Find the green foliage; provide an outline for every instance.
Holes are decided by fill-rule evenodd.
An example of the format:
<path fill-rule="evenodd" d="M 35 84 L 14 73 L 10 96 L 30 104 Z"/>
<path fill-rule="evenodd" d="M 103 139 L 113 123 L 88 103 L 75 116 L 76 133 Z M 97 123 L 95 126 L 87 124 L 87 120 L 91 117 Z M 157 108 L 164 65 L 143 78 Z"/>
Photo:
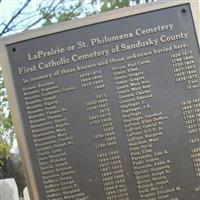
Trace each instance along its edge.
<path fill-rule="evenodd" d="M 61 22 L 70 20 L 74 19 L 78 17 L 83 13 L 84 13 L 83 5 L 82 2 L 84 1 L 77 0 L 77 3 L 68 7 L 68 8 L 63 7 L 59 12 L 55 12 L 49 13 L 45 11 L 41 10 L 41 13 L 43 17 L 44 21 L 43 26 L 49 25 L 57 22 Z"/>
<path fill-rule="evenodd" d="M 2 143 L 8 145 L 8 146 L 12 146 L 14 138 L 14 133 L 13 124 L 10 112 L 9 110 L 7 97 L 4 83 L 1 69 L 0 71 L 0 107 L 0 144 Z"/>
<path fill-rule="evenodd" d="M 1 111 L 0 112 L 0 141 L 10 146 L 12 146 L 14 139 L 15 135 L 14 137 L 14 132 L 12 119 L 10 113 L 10 111 L 8 115 Z"/>
<path fill-rule="evenodd" d="M 7 160 L 9 155 L 10 147 L 10 146 L 1 142 L 0 143 L 0 167 L 4 165 L 5 160 Z"/>
<path fill-rule="evenodd" d="M 62 10 L 57 13 L 56 12 L 52 13 L 49 13 L 42 11 L 41 12 L 43 16 L 44 21 L 43 26 L 49 25 L 57 22 L 61 22 L 73 19 L 80 17 L 87 16 L 100 13 L 103 12 L 113 10 L 119 8 L 127 7 L 131 5 L 131 3 L 139 4 L 142 1 L 138 0 L 90 0 L 86 7 L 85 5 L 85 1 L 83 0 L 75 0 L 71 2 L 75 2 L 75 3 L 67 8 L 64 7 Z M 145 2 L 149 2 L 153 0 L 145 0 Z"/>
<path fill-rule="evenodd" d="M 103 12 L 111 10 L 118 8 L 121 8 L 129 6 L 130 1 L 128 0 L 102 0 L 101 3 L 102 3 L 101 8 L 101 12 Z"/>
<path fill-rule="evenodd" d="M 68 12 L 62 11 L 64 12 L 60 12 L 56 14 L 50 14 L 46 13 L 44 16 L 45 22 L 44 21 L 43 26 L 47 26 L 48 25 L 53 24 L 54 21 L 59 22 L 61 22 L 71 20 L 78 17 L 78 15 L 79 17 L 81 13 L 77 12 Z"/>
<path fill-rule="evenodd" d="M 71 12 L 65 13 L 67 12 L 62 12 L 64 13 L 61 13 L 56 17 L 57 21 L 61 22 L 73 19 L 78 17 L 78 15 L 79 17 L 81 13 L 75 12 L 76 13 Z"/>
<path fill-rule="evenodd" d="M 41 12 L 43 16 L 43 18 L 45 21 L 43 24 L 43 26 L 51 25 L 52 23 L 52 19 L 54 16 L 54 14 L 48 13 L 44 11 L 41 11 Z"/>
<path fill-rule="evenodd" d="M 2 74 L 2 72 L 0 69 L 0 165 L 1 167 L 4 163 L 6 159 L 8 159 L 9 152 L 14 140 L 14 132 L 12 119 L 10 113 L 8 106 L 7 96 L 6 94 L 5 87 Z"/>

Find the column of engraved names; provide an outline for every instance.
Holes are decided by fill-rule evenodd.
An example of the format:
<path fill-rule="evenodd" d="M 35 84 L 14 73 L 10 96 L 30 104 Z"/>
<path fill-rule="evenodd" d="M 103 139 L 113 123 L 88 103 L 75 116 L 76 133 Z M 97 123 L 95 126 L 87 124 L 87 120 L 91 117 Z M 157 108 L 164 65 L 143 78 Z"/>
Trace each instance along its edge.
<path fill-rule="evenodd" d="M 66 108 L 60 107 L 58 104 L 57 96 L 61 94 L 64 91 L 57 86 L 54 81 L 47 81 L 47 82 L 35 84 L 34 86 L 30 87 L 23 87 L 24 96 L 26 103 L 26 107 L 28 114 L 30 124 L 38 161 L 40 169 L 41 175 L 47 198 L 49 200 L 74 199 L 80 198 L 80 199 L 84 200 L 88 199 L 84 193 L 80 192 L 78 185 L 74 183 L 73 176 L 75 172 L 72 168 L 67 161 L 66 157 L 66 153 L 63 149 L 73 144 L 73 136 L 68 132 L 67 128 L 71 124 L 67 121 L 66 112 L 67 112 Z"/>
<path fill-rule="evenodd" d="M 168 117 L 163 114 L 162 112 L 149 114 L 145 114 L 145 110 L 151 110 L 151 106 L 146 101 L 152 97 L 150 81 L 145 79 L 144 72 L 141 71 L 134 65 L 130 63 L 126 65 L 117 66 L 112 68 L 115 85 L 120 107 L 125 130 L 132 160 L 133 169 L 137 182 L 139 194 L 141 200 L 158 199 L 169 199 L 173 197 L 173 193 L 180 190 L 179 186 L 174 187 L 170 185 L 170 181 L 168 175 L 172 172 L 170 171 L 171 165 L 171 161 L 167 159 L 168 151 L 165 149 L 158 151 L 154 151 L 153 148 L 159 142 L 159 138 L 163 136 L 163 126 Z M 176 196 L 175 199 L 179 199 Z"/>
<path fill-rule="evenodd" d="M 96 98 L 85 103 L 87 111 L 92 115 L 89 115 L 89 123 L 92 128 L 94 132 L 93 138 L 95 142 L 95 148 L 97 151 L 97 158 L 103 182 L 104 189 L 106 198 L 106 200 L 129 200 L 122 164 L 119 152 L 117 148 L 117 143 L 113 125 L 112 118 L 109 106 L 108 99 L 106 94 L 101 92 L 104 87 L 103 77 L 101 71 L 102 70 L 98 70 L 85 73 L 80 75 L 80 80 L 82 88 L 93 88 L 96 92 Z"/>
<path fill-rule="evenodd" d="M 194 168 L 196 177 L 197 177 L 199 181 L 200 177 L 200 146 L 199 148 L 200 142 L 200 135 L 199 137 L 200 129 L 200 98 L 196 98 L 198 99 L 195 99 L 184 101 L 181 102 L 181 107 L 184 120 L 188 137 L 188 142 L 191 147 L 190 153 L 190 157 L 193 163 Z M 194 186 L 194 191 L 199 193 L 200 191 L 200 184 Z"/>

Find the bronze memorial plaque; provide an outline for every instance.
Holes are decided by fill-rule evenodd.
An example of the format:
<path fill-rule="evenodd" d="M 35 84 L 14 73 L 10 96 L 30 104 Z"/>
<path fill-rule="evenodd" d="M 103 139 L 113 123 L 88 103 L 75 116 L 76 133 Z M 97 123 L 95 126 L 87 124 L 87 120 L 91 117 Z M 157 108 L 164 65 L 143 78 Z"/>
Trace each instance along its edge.
<path fill-rule="evenodd" d="M 189 1 L 185 0 L 147 4 L 112 12 L 97 16 L 51 26 L 34 31 L 27 32 L 3 39 L 2 44 L 3 51 L 2 64 L 12 112 L 23 161 L 31 194 L 33 200 L 200 200 L 200 75 L 199 26 L 199 15 L 197 1 Z"/>

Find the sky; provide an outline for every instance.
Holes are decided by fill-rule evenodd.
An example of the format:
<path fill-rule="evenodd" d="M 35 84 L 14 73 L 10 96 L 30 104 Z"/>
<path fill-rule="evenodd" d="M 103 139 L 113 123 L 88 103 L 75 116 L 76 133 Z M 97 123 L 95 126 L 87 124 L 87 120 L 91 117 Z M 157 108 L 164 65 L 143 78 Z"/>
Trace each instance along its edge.
<path fill-rule="evenodd" d="M 2 20 L 3 18 L 3 22 L 4 21 L 10 18 L 13 14 L 14 13 L 16 12 L 19 7 L 20 6 L 26 1 L 24 0 L 2 0 L 2 2 L 0 4 L 0 12 L 1 10 L 0 15 Z M 34 10 L 36 7 L 38 1 L 39 3 L 39 0 L 34 0 L 29 7 L 29 10 Z"/>
<path fill-rule="evenodd" d="M 5 23 L 18 11 L 18 10 L 26 1 L 27 0 L 1 0 L 0 7 L 0 23 L 1 21 Z M 29 18 L 27 22 L 26 20 L 26 24 L 21 23 L 21 26 L 18 26 L 19 29 L 25 25 L 27 24 L 31 24 L 31 22 L 35 21 L 41 13 L 38 10 L 37 12 L 38 5 L 42 3 L 42 6 L 45 6 L 51 3 L 53 1 L 47 0 L 31 0 L 30 4 L 28 6 L 24 11 L 24 13 L 20 16 L 22 16 L 21 19 L 27 16 L 29 16 L 28 13 L 30 14 L 31 12 L 32 17 Z M 78 0 L 63 0 L 63 3 L 61 4 L 62 8 L 66 8 L 66 9 L 73 5 L 77 4 Z M 83 3 L 84 9 L 91 10 L 91 5 L 89 4 L 91 0 L 84 0 L 84 5 Z M 54 5 L 56 5 L 59 0 L 54 0 Z M 36 28 L 40 27 L 42 22 L 41 23 L 34 27 L 35 28 Z M 1 29 L 3 27 L 0 27 L 0 31 Z M 20 20 L 20 19 L 21 18 L 17 19 Z"/>

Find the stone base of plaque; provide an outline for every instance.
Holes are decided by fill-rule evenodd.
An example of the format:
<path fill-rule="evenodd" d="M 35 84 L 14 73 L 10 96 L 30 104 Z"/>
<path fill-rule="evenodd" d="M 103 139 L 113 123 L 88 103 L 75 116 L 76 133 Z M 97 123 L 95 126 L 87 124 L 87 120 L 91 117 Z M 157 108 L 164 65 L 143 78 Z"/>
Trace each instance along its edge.
<path fill-rule="evenodd" d="M 0 182 L 0 200 L 19 200 L 19 197 L 18 188 L 14 179 L 15 178 L 9 178 L 7 179 L 1 179 Z"/>
<path fill-rule="evenodd" d="M 29 192 L 27 187 L 25 187 L 23 191 L 24 200 L 30 200 Z"/>

